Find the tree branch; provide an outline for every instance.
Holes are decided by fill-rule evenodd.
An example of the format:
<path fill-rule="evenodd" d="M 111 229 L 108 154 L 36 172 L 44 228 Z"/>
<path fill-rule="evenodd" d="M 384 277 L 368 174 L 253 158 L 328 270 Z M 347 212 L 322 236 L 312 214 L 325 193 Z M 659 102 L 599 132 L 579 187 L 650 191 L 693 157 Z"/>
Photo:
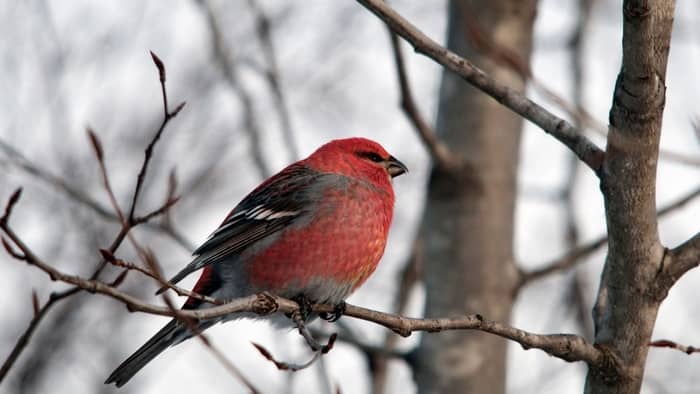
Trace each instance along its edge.
<path fill-rule="evenodd" d="M 571 334 L 551 334 L 543 335 L 531 333 L 497 322 L 489 321 L 478 315 L 469 315 L 453 318 L 412 318 L 372 310 L 347 304 L 344 315 L 379 324 L 403 336 L 407 336 L 416 331 L 436 332 L 446 330 L 476 329 L 516 341 L 525 349 L 537 348 L 566 361 L 583 361 L 595 365 L 601 361 L 602 353 L 582 337 Z M 293 301 L 265 293 L 232 300 L 223 305 L 197 310 L 181 310 L 174 312 L 171 308 L 149 304 L 116 288 L 96 279 L 85 279 L 78 276 L 63 273 L 42 260 L 19 238 L 9 226 L 3 223 L 3 229 L 12 242 L 21 250 L 27 263 L 36 267 L 48 274 L 51 279 L 71 284 L 89 292 L 108 296 L 124 303 L 131 312 L 138 311 L 157 315 L 204 320 L 219 317 L 233 313 L 252 312 L 263 315 L 275 312 L 292 313 L 299 310 L 299 305 Z M 312 307 L 312 311 L 318 313 L 331 313 L 335 311 L 335 305 L 316 304 Z"/>
<path fill-rule="evenodd" d="M 671 256 L 671 262 L 665 271 L 668 276 L 671 280 L 669 284 L 668 283 L 669 288 L 681 277 L 690 270 L 696 267 L 700 264 L 700 231 L 697 234 L 669 252 Z"/>
<path fill-rule="evenodd" d="M 212 6 L 208 0 L 200 0 L 199 3 L 204 9 L 212 38 L 213 52 L 214 59 L 220 70 L 225 80 L 236 95 L 240 101 L 243 108 L 244 124 L 244 128 L 250 140 L 252 157 L 255 164 L 260 173 L 261 178 L 265 179 L 272 175 L 272 172 L 265 160 L 260 138 L 262 134 L 260 127 L 255 116 L 252 98 L 241 83 L 237 66 L 226 49 L 222 30 Z"/>
<path fill-rule="evenodd" d="M 520 281 L 517 288 L 520 288 L 532 282 L 548 276 L 554 273 L 566 270 L 573 267 L 581 261 L 581 259 L 595 252 L 607 244 L 607 236 L 604 235 L 596 239 L 583 245 L 577 247 L 569 251 L 563 256 L 543 265 L 539 268 L 528 271 L 521 270 L 520 275 Z M 699 262 L 696 260 L 694 266 L 692 265 L 692 247 L 684 244 L 671 251 L 674 256 L 681 253 L 681 248 L 689 248 L 683 252 L 684 256 L 688 255 L 691 262 L 685 261 L 687 257 L 683 257 L 684 263 L 678 266 L 678 262 L 673 263 L 673 267 L 669 267 L 668 273 L 673 278 L 673 283 L 688 270 L 697 266 Z M 660 218 L 682 207 L 700 195 L 700 187 L 697 187 L 686 195 L 658 210 L 656 216 Z"/>
<path fill-rule="evenodd" d="M 460 76 L 467 82 L 481 90 L 502 104 L 535 124 L 564 144 L 597 174 L 600 173 L 605 152 L 580 133 L 573 125 L 563 119 L 557 117 L 522 94 L 498 82 L 465 59 L 441 46 L 427 36 L 405 19 L 382 0 L 357 0 L 361 4 L 380 18 L 395 32 L 413 45 L 415 51 L 429 57 Z"/>
<path fill-rule="evenodd" d="M 11 159 L 11 163 L 21 170 L 52 187 L 58 191 L 66 195 L 71 200 L 88 208 L 94 212 L 99 216 L 110 221 L 119 221 L 118 216 L 112 211 L 101 203 L 97 201 L 80 189 L 68 183 L 66 179 L 60 177 L 53 174 L 47 169 L 30 160 L 20 152 L 6 142 L 0 139 L 0 149 L 4 150 Z M 147 229 L 163 235 L 171 239 L 180 246 L 189 251 L 194 250 L 194 246 L 180 233 L 174 228 L 164 223 L 156 223 L 148 221 L 143 225 Z"/>
<path fill-rule="evenodd" d="M 397 34 L 388 28 L 393 52 L 398 79 L 401 97 L 401 106 L 404 112 L 413 125 L 435 164 L 445 170 L 457 169 L 460 163 L 458 159 L 438 137 L 420 112 L 414 100 L 407 73 L 403 56 Z"/>
<path fill-rule="evenodd" d="M 170 120 L 176 116 L 181 111 L 186 102 L 182 102 L 172 111 L 169 110 L 165 84 L 166 78 L 166 70 L 164 65 L 157 55 L 151 51 L 150 54 L 154 63 L 158 69 L 163 103 L 163 111 L 164 115 L 160 126 L 144 151 L 144 159 L 140 170 L 137 177 L 137 181 L 128 216 L 129 223 L 133 223 L 135 218 L 135 210 L 136 206 L 149 164 L 153 154 L 153 150 Z"/>
<path fill-rule="evenodd" d="M 156 212 L 163 214 L 172 204 L 171 199 L 158 209 L 141 217 L 134 217 L 134 207 L 141 189 L 154 147 L 168 122 L 173 117 L 183 108 L 184 102 L 179 105 L 174 111 L 168 113 L 167 104 L 167 97 L 163 97 L 165 117 L 159 129 L 147 147 L 143 164 L 139 173 L 128 218 L 121 211 L 111 190 L 104 163 L 104 154 L 98 138 L 92 131 L 88 130 L 88 134 L 96 154 L 105 186 L 115 209 L 114 215 L 121 223 L 120 230 L 111 244 L 106 250 L 110 255 L 114 253 L 135 226 L 145 223 L 150 219 L 154 217 Z M 89 279 L 74 277 L 72 282 L 64 279 L 68 278 L 59 272 L 46 271 L 53 280 L 61 280 L 75 286 L 60 293 L 53 293 L 49 300 L 39 309 L 35 308 L 35 314 L 30 324 L 16 343 L 11 353 L 0 368 L 0 382 L 2 381 L 26 346 L 38 325 L 51 307 L 61 300 L 66 299 L 82 290 L 95 291 L 89 287 L 80 286 L 79 284 L 92 283 L 104 286 L 118 292 L 115 287 L 125 277 L 123 272 L 109 285 L 97 280 L 107 264 L 107 259 L 103 257 L 98 263 L 95 270 Z M 0 227 L 15 245 L 22 251 L 23 255 L 15 254 L 10 245 L 3 236 L 2 242 L 10 255 L 33 265 L 43 264 L 39 258 L 28 248 L 14 232 L 9 225 L 9 218 L 13 208 L 19 198 L 22 189 L 18 189 L 10 198 L 7 204 L 3 215 L 0 219 Z M 159 70 L 163 96 L 167 93 L 164 86 L 165 76 L 165 69 L 162 63 L 152 52 L 151 55 Z M 62 280 L 54 274 L 64 276 Z M 50 267 L 44 264 L 46 268 Z"/>
<path fill-rule="evenodd" d="M 290 112 L 280 81 L 280 73 L 271 32 L 271 21 L 265 13 L 261 5 L 255 0 L 248 0 L 249 6 L 254 12 L 256 19 L 258 37 L 262 47 L 265 60 L 267 64 L 265 75 L 269 85 L 270 85 L 281 125 L 281 129 L 285 143 L 291 157 L 291 161 L 295 161 L 300 158 L 298 149 L 295 141 Z"/>

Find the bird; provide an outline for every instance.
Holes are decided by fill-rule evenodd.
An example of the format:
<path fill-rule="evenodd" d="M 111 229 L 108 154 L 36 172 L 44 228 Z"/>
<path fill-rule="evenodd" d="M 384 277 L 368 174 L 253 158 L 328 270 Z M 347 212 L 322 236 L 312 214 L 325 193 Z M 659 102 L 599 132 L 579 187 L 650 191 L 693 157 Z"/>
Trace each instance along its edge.
<path fill-rule="evenodd" d="M 201 269 L 201 275 L 191 291 L 225 301 L 264 292 L 310 303 L 325 303 L 337 306 L 336 312 L 342 313 L 345 299 L 374 272 L 384 252 L 392 219 L 395 198 L 392 179 L 408 171 L 407 167 L 375 141 L 359 137 L 333 140 L 323 145 L 306 158 L 291 164 L 263 182 L 239 202 L 207 240 L 193 252 L 193 260 L 168 281 L 174 285 L 190 274 Z M 194 336 L 192 324 L 200 332 L 218 323 L 247 316 L 243 314 L 233 314 L 187 324 L 174 318 L 112 372 L 104 383 L 121 387 L 146 365 L 166 349 Z M 214 306 L 198 298 L 189 297 L 181 308 L 186 311 Z"/>

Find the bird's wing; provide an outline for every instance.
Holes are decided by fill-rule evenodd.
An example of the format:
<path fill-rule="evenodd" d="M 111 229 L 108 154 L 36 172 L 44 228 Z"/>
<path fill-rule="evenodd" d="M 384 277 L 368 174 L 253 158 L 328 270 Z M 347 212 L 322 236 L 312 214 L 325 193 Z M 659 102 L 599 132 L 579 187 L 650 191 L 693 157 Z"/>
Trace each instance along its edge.
<path fill-rule="evenodd" d="M 192 254 L 197 257 L 169 281 L 174 284 L 189 274 L 210 264 L 219 262 L 234 254 L 238 253 L 250 245 L 283 229 L 308 214 L 317 194 L 313 191 L 319 183 L 323 183 L 324 174 L 316 172 L 301 164 L 293 164 L 260 185 L 241 201 L 227 217 L 217 230 Z"/>

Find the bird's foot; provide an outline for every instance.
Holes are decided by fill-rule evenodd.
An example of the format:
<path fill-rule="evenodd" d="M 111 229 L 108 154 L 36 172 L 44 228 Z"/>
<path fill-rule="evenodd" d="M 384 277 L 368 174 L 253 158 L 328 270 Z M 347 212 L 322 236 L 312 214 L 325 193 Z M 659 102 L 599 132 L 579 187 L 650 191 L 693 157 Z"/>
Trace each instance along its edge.
<path fill-rule="evenodd" d="M 312 306 L 313 304 L 309 298 L 302 294 L 300 294 L 290 299 L 296 302 L 299 306 L 298 312 L 300 316 L 302 321 L 306 321 L 311 314 L 312 310 Z M 293 317 L 293 313 L 291 313 L 286 315 L 291 318 Z"/>
<path fill-rule="evenodd" d="M 339 303 L 335 304 L 333 312 L 328 313 L 324 312 L 320 313 L 319 317 L 329 322 L 335 322 L 340 319 L 345 312 L 347 306 L 345 301 L 340 301 Z"/>

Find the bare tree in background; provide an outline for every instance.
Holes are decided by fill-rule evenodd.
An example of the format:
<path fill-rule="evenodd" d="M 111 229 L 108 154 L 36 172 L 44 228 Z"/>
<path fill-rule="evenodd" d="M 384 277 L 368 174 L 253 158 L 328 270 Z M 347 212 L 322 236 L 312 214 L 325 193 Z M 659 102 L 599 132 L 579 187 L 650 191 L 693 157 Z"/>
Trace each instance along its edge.
<path fill-rule="evenodd" d="M 427 316 L 448 316 L 469 313 L 479 313 L 499 321 L 509 321 L 518 278 L 513 251 L 516 181 L 523 119 L 477 89 L 463 82 L 459 76 L 446 70 L 442 78 L 436 129 L 438 135 L 464 163 L 462 167 L 454 169 L 433 168 L 421 231 L 424 241 L 425 280 L 427 290 L 426 311 Z M 501 82 L 519 91 L 524 91 L 524 77 L 482 48 L 477 48 L 472 37 L 474 30 L 483 35 L 484 42 L 495 43 L 511 50 L 527 63 L 530 53 L 536 1 L 474 1 L 452 0 L 450 4 L 446 47 L 470 61 Z M 496 393 L 505 391 L 506 342 L 496 337 L 477 332 L 450 332 L 444 334 L 423 336 L 417 358 L 416 379 L 420 393 Z"/>

